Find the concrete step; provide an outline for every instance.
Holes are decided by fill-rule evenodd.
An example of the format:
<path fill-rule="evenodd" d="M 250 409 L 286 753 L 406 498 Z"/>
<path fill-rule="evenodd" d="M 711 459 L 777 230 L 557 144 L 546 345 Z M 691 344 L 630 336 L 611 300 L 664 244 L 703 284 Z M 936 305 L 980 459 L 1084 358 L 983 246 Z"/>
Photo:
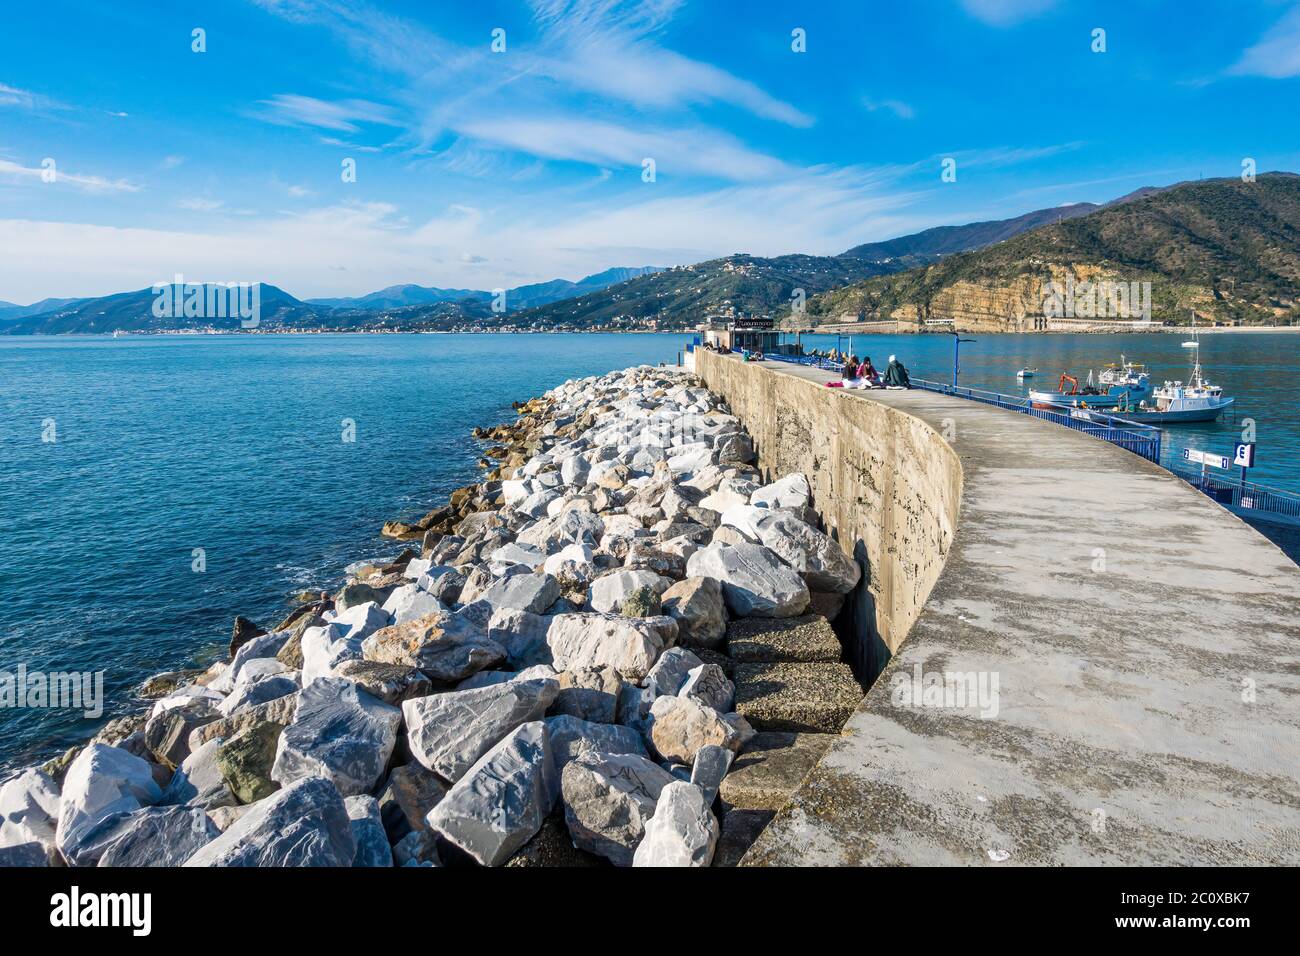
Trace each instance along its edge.
<path fill-rule="evenodd" d="M 736 661 L 744 663 L 811 662 L 839 662 L 842 657 L 842 647 L 828 620 L 820 615 L 806 615 L 801 617 L 782 619 L 760 618 L 743 618 L 732 621 L 727 628 L 727 654 Z"/>
<path fill-rule="evenodd" d="M 863 691 L 846 663 L 736 663 L 733 679 L 736 689 L 736 709 L 757 731 L 776 730 L 838 734 L 863 698 Z"/>
<path fill-rule="evenodd" d="M 790 796 L 801 783 L 838 735 L 821 733 L 770 732 L 758 733 L 740 752 L 720 788 L 719 795 L 724 805 L 742 810 L 778 810 L 786 804 Z"/>
<path fill-rule="evenodd" d="M 775 815 L 775 810 L 746 810 L 737 808 L 729 810 L 722 815 L 720 823 L 721 830 L 711 866 L 718 867 L 735 867 Z"/>

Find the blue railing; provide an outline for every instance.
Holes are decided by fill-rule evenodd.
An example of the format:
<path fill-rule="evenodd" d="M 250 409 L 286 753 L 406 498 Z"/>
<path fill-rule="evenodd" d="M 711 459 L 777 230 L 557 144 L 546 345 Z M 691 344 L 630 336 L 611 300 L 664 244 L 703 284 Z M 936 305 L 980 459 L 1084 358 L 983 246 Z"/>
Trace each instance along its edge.
<path fill-rule="evenodd" d="M 1081 409 L 1070 406 L 1035 407 L 1029 398 L 913 378 L 910 384 L 915 388 L 984 403 L 1052 422 L 1112 443 L 1159 465 L 1224 506 L 1243 513 L 1243 517 L 1281 516 L 1287 522 L 1300 522 L 1300 494 L 1225 476 L 1221 477 L 1177 463 L 1161 461 L 1162 431 L 1157 427 L 1134 422 L 1093 409 Z M 812 356 L 793 356 L 768 353 L 765 358 L 838 372 L 843 363 Z"/>
<path fill-rule="evenodd" d="M 1170 464 L 1165 466 L 1169 471 L 1221 504 L 1234 510 L 1244 512 L 1243 517 L 1258 517 L 1262 519 L 1264 514 L 1279 515 L 1291 522 L 1300 522 L 1300 495 L 1287 491 L 1227 476 L 1220 477 L 1208 471 L 1203 472 L 1181 464 Z"/>

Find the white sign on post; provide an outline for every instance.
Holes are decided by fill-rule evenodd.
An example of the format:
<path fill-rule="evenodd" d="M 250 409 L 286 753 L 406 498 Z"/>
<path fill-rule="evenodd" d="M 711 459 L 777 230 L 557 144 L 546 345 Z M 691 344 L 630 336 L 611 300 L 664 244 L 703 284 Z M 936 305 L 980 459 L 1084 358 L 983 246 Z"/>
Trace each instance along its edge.
<path fill-rule="evenodd" d="M 1205 452 L 1194 449 L 1183 449 L 1183 458 L 1192 462 L 1218 468 L 1225 469 L 1232 467 L 1231 461 L 1228 457 Z"/>
<path fill-rule="evenodd" d="M 1255 460 L 1255 443 L 1238 443 L 1235 448 L 1233 464 L 1244 468 L 1253 467 Z"/>

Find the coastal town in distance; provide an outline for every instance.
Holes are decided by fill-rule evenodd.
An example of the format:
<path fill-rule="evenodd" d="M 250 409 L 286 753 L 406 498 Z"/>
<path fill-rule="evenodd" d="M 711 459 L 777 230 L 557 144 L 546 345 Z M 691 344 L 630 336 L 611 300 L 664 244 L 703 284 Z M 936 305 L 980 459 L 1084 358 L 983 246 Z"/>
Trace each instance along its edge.
<path fill-rule="evenodd" d="M 19 936 L 192 939 L 197 899 L 261 899 L 258 870 L 275 870 L 274 907 L 301 944 L 374 942 L 373 912 L 495 926 L 524 901 L 601 915 L 688 888 L 790 906 L 845 886 L 888 899 L 891 925 L 1000 936 L 1281 941 L 1300 844 L 1300 251 L 1300 1 L 943 0 L 722 4 L 691 0 L 237 0 L 218 5 L 61 0 L 6 10 L 0 53 L 0 580 L 0 900 Z M 713 904 L 675 907 L 673 935 L 717 926 Z M 771 935 L 749 919 L 729 939 Z"/>

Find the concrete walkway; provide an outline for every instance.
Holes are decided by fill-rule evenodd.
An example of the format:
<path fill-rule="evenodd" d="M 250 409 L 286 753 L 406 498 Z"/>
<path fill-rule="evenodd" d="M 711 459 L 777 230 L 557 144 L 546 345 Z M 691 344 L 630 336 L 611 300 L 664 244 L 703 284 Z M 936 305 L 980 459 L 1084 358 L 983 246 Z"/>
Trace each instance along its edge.
<path fill-rule="evenodd" d="M 960 516 L 951 552 L 920 618 L 839 739 L 745 857 L 750 865 L 967 864 L 1300 864 L 1300 570 L 1279 549 L 1234 516 L 1159 468 L 1123 450 L 1062 427 L 973 402 L 916 390 L 851 392 L 852 400 L 881 402 L 920 418 L 950 440 L 965 470 Z M 964 706 L 929 706 L 936 698 L 911 693 L 946 674 L 963 674 L 986 694 Z M 763 373 L 827 381 L 825 372 L 769 361 Z"/>

